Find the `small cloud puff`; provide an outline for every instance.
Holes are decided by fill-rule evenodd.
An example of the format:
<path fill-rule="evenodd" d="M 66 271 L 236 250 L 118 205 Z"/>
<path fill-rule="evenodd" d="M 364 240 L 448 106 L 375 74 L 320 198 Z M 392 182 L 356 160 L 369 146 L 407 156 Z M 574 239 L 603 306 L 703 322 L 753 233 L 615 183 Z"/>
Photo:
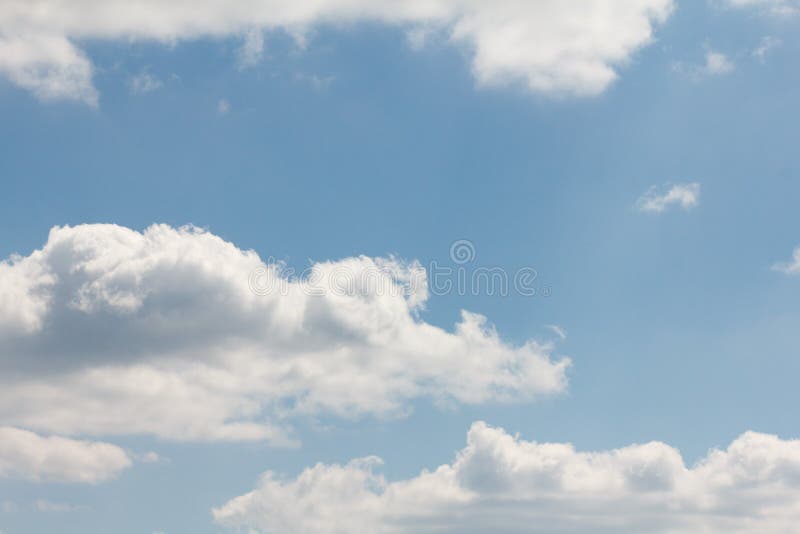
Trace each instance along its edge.
<path fill-rule="evenodd" d="M 724 53 L 713 50 L 706 50 L 703 64 L 689 64 L 682 62 L 677 62 L 673 64 L 673 70 L 688 77 L 692 80 L 699 81 L 710 77 L 727 75 L 734 71 L 736 67 L 735 63 Z"/>
<path fill-rule="evenodd" d="M 659 187 L 653 186 L 637 200 L 636 207 L 640 212 L 649 213 L 661 213 L 672 207 L 679 207 L 684 210 L 688 210 L 697 206 L 699 202 L 700 192 L 700 184 L 696 182 L 692 182 L 694 183 L 667 185 Z"/>
<path fill-rule="evenodd" d="M 229 113 L 231 109 L 231 106 L 228 100 L 223 98 L 218 101 L 217 106 L 217 113 L 220 115 L 225 115 Z"/>
<path fill-rule="evenodd" d="M 130 79 L 129 84 L 130 90 L 132 94 L 139 95 L 149 93 L 159 89 L 163 86 L 163 82 L 158 78 L 150 73 L 146 69 Z"/>
<path fill-rule="evenodd" d="M 789 261 L 775 263 L 772 267 L 773 270 L 790 275 L 795 275 L 800 274 L 800 246 L 794 249 L 792 257 Z"/>

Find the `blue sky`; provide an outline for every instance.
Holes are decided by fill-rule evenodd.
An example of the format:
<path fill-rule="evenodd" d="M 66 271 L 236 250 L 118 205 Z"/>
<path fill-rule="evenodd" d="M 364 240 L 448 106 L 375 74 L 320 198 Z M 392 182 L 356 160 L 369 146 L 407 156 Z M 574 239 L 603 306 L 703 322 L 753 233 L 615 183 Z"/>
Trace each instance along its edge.
<path fill-rule="evenodd" d="M 471 469 L 495 473 L 501 468 L 464 445 L 472 423 L 476 443 L 493 440 L 524 456 L 527 442 L 572 443 L 578 451 L 606 451 L 657 440 L 681 452 L 687 468 L 748 430 L 780 438 L 769 461 L 791 473 L 800 463 L 795 416 L 800 283 L 788 263 L 799 240 L 797 208 L 797 18 L 794 2 L 654 2 L 645 18 L 653 35 L 627 44 L 621 59 L 568 48 L 572 29 L 532 34 L 505 56 L 479 62 L 482 43 L 504 40 L 508 27 L 454 38 L 460 24 L 434 15 L 353 14 L 309 14 L 300 26 L 261 18 L 195 31 L 177 14 L 170 38 L 150 33 L 145 21 L 137 38 L 98 17 L 77 28 L 0 11 L 0 257 L 8 259 L 0 281 L 0 336 L 7 395 L 0 395 L 0 427 L 9 431 L 0 450 L 0 532 L 222 532 L 228 528 L 264 532 L 384 532 L 385 517 L 345 500 L 343 488 L 299 495 L 293 477 L 320 462 L 326 470 L 372 454 L 383 459 L 384 490 L 374 507 L 405 518 L 406 500 L 384 502 L 396 483 L 447 463 L 471 484 Z M 346 372 L 378 377 L 359 399 L 340 407 L 336 394 L 295 415 L 288 406 L 302 398 L 287 393 L 285 413 L 267 408 L 247 421 L 269 420 L 285 428 L 295 442 L 292 448 L 261 439 L 167 430 L 133 415 L 140 401 L 116 404 L 114 389 L 62 409 L 100 412 L 67 418 L 53 399 L 69 399 L 85 373 L 142 364 L 162 369 L 182 359 L 224 358 L 235 339 L 253 336 L 241 357 L 271 358 L 304 353 L 312 343 L 346 351 L 362 332 L 351 319 L 377 337 L 409 317 L 408 348 L 374 344 Z M 391 301 L 338 317 L 350 304 L 332 301 L 303 335 L 268 335 L 226 323 L 248 317 L 212 273 L 226 271 L 225 284 L 248 283 L 246 249 L 297 269 L 362 256 L 451 266 L 450 245 L 468 239 L 476 256 L 465 268 L 498 267 L 510 273 L 527 266 L 536 269 L 538 295 L 430 294 L 423 307 Z M 498 334 L 464 346 L 478 359 L 496 349 L 497 368 L 446 363 L 437 372 L 415 362 L 417 331 L 432 326 L 443 339 L 431 358 L 456 341 L 462 309 L 485 316 Z M 68 454 L 53 472 L 36 459 L 25 468 L 15 440 L 59 438 L 107 443 L 125 457 L 70 468 Z M 440 373 L 494 373 L 542 357 L 571 360 L 562 385 L 519 379 L 506 399 L 490 386 L 467 386 Z M 543 74 L 561 81 L 564 60 L 530 66 L 528 58 L 561 46 L 617 73 L 613 81 L 582 74 L 545 89 L 529 81 Z M 53 249 L 85 247 L 99 259 L 82 290 L 63 282 L 74 275 L 55 252 L 39 258 L 52 226 L 77 227 L 49 239 Z M 59 72 L 59 55 L 18 66 L 38 38 L 66 39 L 92 72 L 81 79 L 81 60 Z M 627 32 L 625 12 L 650 9 L 646 0 L 619 3 L 611 13 L 589 15 L 590 8 L 609 3 L 596 0 L 574 9 L 591 20 L 606 15 L 615 35 Z M 314 528 L 307 510 L 275 520 L 284 499 L 352 511 L 323 519 L 330 531 Z M 674 524 L 638 516 L 643 506 L 624 493 L 617 519 L 663 532 Z M 186 270 L 163 269 L 163 258 L 197 251 L 214 249 Z M 231 253 L 176 228 L 191 224 L 233 245 Z M 134 260 L 124 248 L 144 236 L 159 259 Z M 657 210 L 642 210 L 643 195 L 665 195 L 675 188 L 676 200 Z M 425 393 L 409 393 L 378 371 L 385 363 Z M 796 484 L 757 477 L 773 495 L 796 496 Z M 147 314 L 178 322 L 157 334 L 135 321 Z M 739 524 L 737 532 L 789 532 L 785 523 Z M 42 290 L 71 300 L 37 308 Z M 547 508 L 541 528 L 560 524 L 560 510 Z M 283 481 L 270 491 L 258 476 L 272 470 Z M 723 528 L 701 517 L 683 531 Z M 527 531 L 513 511 L 508 512 L 508 532 Z M 191 341 L 195 318 L 199 334 L 210 327 L 209 341 Z M 257 487 L 253 505 L 230 504 Z M 477 9 L 470 20 L 493 20 L 491 9 Z M 342 472 L 360 482 L 364 469 L 353 465 Z M 243 61 L 243 42 L 255 47 L 255 60 Z M 468 489 L 483 498 L 486 475 Z M 413 44 L 420 27 L 429 32 L 423 47 Z M 580 521 L 564 532 L 596 532 Z M 510 445 L 493 427 L 521 436 Z M 581 33 L 601 48 L 611 38 Z M 50 269 L 56 281 L 41 282 L 38 269 Z M 741 497 L 744 509 L 759 517 L 757 505 Z M 171 226 L 156 236 L 146 230 L 156 223 Z M 560 16 L 531 9 L 519 17 Z M 375 407 L 383 401 L 398 401 L 397 411 Z M 347 523 L 347 517 L 362 517 L 364 528 Z M 122 233 L 89 225 L 118 224 Z M 529 354 L 522 348 L 528 339 L 539 343 Z M 39 394 L 42 386 L 70 394 Z M 263 52 L 252 42 L 263 34 Z M 565 340 L 546 325 L 559 325 Z"/>

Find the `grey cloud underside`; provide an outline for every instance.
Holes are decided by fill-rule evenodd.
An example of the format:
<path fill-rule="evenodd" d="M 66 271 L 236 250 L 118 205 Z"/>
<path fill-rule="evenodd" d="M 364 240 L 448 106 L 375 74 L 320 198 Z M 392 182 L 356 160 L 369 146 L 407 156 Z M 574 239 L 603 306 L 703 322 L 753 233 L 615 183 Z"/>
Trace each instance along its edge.
<path fill-rule="evenodd" d="M 209 440 L 267 440 L 277 443 L 291 443 L 287 433 L 293 418 L 320 413 L 346 417 L 402 415 L 408 411 L 410 401 L 420 398 L 468 404 L 523 401 L 564 391 L 569 360 L 551 358 L 551 347 L 531 341 L 518 347 L 504 342 L 482 316 L 466 312 L 452 333 L 419 320 L 418 313 L 427 298 L 425 272 L 417 262 L 362 257 L 312 264 L 309 279 L 290 281 L 257 256 L 202 230 L 155 225 L 141 233 L 111 224 L 54 228 L 43 248 L 23 257 L 14 257 L 0 265 L 0 423 L 64 434 L 152 434 L 170 439 Z M 344 272 L 356 283 L 345 292 L 331 291 L 333 275 Z M 274 291 L 262 295 L 250 285 L 252 272 L 274 283 Z"/>

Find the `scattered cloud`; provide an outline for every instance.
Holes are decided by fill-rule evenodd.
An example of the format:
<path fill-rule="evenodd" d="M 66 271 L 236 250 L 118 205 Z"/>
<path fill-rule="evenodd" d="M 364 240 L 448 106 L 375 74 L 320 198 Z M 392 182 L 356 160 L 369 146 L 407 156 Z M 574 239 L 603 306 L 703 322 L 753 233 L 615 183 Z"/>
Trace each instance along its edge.
<path fill-rule="evenodd" d="M 800 11 L 800 2 L 797 0 L 724 0 L 729 7 L 738 8 L 754 8 L 759 9 L 771 15 L 784 17 L 797 15 Z"/>
<path fill-rule="evenodd" d="M 262 61 L 264 54 L 264 32 L 260 29 L 251 29 L 245 33 L 244 39 L 243 43 L 238 52 L 238 63 L 240 68 L 243 69 L 254 67 Z"/>
<path fill-rule="evenodd" d="M 253 491 L 235 498 L 211 512 L 220 525 L 245 531 L 332 534 L 359 533 L 382 534 L 470 533 L 527 534 L 538 532 L 588 533 L 675 533 L 726 532 L 744 534 L 794 531 L 800 518 L 800 441 L 789 441 L 770 435 L 747 431 L 723 450 L 713 450 L 693 467 L 686 466 L 678 450 L 658 441 L 606 451 L 578 452 L 571 444 L 529 442 L 478 421 L 468 432 L 466 447 L 457 453 L 453 462 L 403 481 L 389 482 L 376 472 L 382 462 L 377 458 L 363 458 L 344 465 L 318 464 L 287 480 L 267 471 Z"/>
<path fill-rule="evenodd" d="M 131 466 L 132 461 L 124 450 L 109 443 L 74 440 L 55 436 L 44 437 L 29 431 L 5 426 L 0 428 L 0 478 L 9 478 L 48 482 L 70 482 L 95 484 L 115 477 L 123 470 Z"/>
<path fill-rule="evenodd" d="M 705 74 L 712 75 L 722 75 L 727 74 L 735 70 L 735 65 L 725 54 L 711 50 L 706 52 L 705 60 L 705 64 L 702 70 Z"/>
<path fill-rule="evenodd" d="M 169 463 L 169 459 L 164 457 L 153 451 L 150 451 L 143 454 L 136 455 L 136 460 L 142 463 L 148 464 Z"/>
<path fill-rule="evenodd" d="M 15 30 L 13 23 L 9 28 L 9 8 L 13 13 L 15 6 L 5 2 L 0 5 L 0 74 L 16 85 L 31 92 L 38 98 L 44 101 L 61 100 L 70 100 L 82 102 L 92 107 L 97 107 L 99 95 L 92 82 L 94 69 L 89 59 L 64 36 L 52 33 L 30 34 Z M 34 9 L 33 5 L 29 3 L 27 9 Z"/>
<path fill-rule="evenodd" d="M 552 358 L 550 346 L 531 341 L 516 346 L 503 341 L 485 317 L 465 311 L 452 333 L 427 323 L 417 317 L 428 297 L 426 271 L 418 262 L 361 256 L 312 264 L 304 277 L 287 277 L 276 264 L 265 264 L 254 251 L 242 250 L 205 230 L 154 225 L 142 233 L 112 224 L 53 228 L 45 245 L 29 255 L 0 262 L 0 399 L 0 423 L 62 434 L 107 435 L 150 434 L 173 440 L 266 440 L 276 444 L 293 444 L 288 434 L 293 418 L 326 414 L 344 417 L 399 417 L 408 413 L 412 399 L 457 403 L 520 402 L 565 391 L 570 360 Z"/>
<path fill-rule="evenodd" d="M 217 106 L 217 113 L 220 115 L 226 115 L 230 112 L 231 106 L 227 99 L 222 98 L 218 101 Z"/>
<path fill-rule="evenodd" d="M 82 505 L 76 505 L 60 502 L 55 502 L 44 499 L 38 499 L 34 504 L 35 509 L 40 512 L 49 513 L 66 513 L 89 510 L 89 507 Z"/>
<path fill-rule="evenodd" d="M 152 92 L 163 87 L 163 82 L 146 70 L 145 69 L 130 79 L 129 84 L 131 93 L 139 95 Z"/>
<path fill-rule="evenodd" d="M 296 73 L 295 78 L 297 81 L 309 84 L 315 91 L 323 91 L 329 88 L 331 84 L 335 81 L 335 76 L 331 75 L 327 76 L 323 76 L 312 74 Z"/>
<path fill-rule="evenodd" d="M 5 513 L 13 513 L 19 510 L 19 506 L 14 501 L 3 500 L 5 501 L 0 501 L 0 512 Z"/>
<path fill-rule="evenodd" d="M 712 50 L 707 50 L 704 59 L 704 63 L 700 65 L 694 65 L 681 62 L 677 62 L 673 64 L 673 69 L 677 72 L 681 73 L 696 81 L 715 76 L 722 76 L 730 73 L 734 71 L 736 67 L 734 63 L 723 53 Z"/>
<path fill-rule="evenodd" d="M 684 184 L 669 184 L 660 187 L 656 186 L 652 187 L 636 201 L 636 206 L 639 211 L 649 213 L 661 213 L 672 207 L 679 207 L 684 210 L 688 210 L 695 207 L 699 203 L 700 191 L 700 184 L 696 182 Z"/>
<path fill-rule="evenodd" d="M 269 0 L 241 3 L 212 0 L 190 4 L 177 0 L 154 3 L 146 0 L 87 0 L 84 11 L 92 16 L 75 17 L 71 5 L 57 0 L 7 0 L 0 4 L 0 74 L 43 99 L 73 99 L 97 106 L 98 94 L 92 82 L 93 64 L 74 43 L 89 41 L 137 40 L 170 43 L 212 37 L 244 37 L 244 45 L 239 51 L 239 66 L 251 66 L 261 59 L 263 52 L 263 32 L 281 29 L 296 37 L 297 43 L 305 43 L 305 31 L 324 24 L 342 28 L 362 22 L 377 22 L 412 30 L 420 27 L 440 32 L 468 51 L 474 76 L 480 86 L 493 87 L 519 84 L 536 93 L 558 96 L 588 96 L 602 93 L 618 78 L 618 71 L 639 50 L 654 41 L 655 28 L 667 20 L 675 7 L 675 0 L 584 0 L 566 3 L 561 0 L 469 2 L 458 0 L 411 0 L 399 3 L 392 0 L 348 0 L 276 2 Z"/>
<path fill-rule="evenodd" d="M 753 50 L 752 55 L 757 58 L 763 63 L 765 60 L 768 53 L 782 44 L 782 42 L 780 39 L 770 36 L 764 36 L 761 40 L 758 46 Z"/>
<path fill-rule="evenodd" d="M 558 336 L 561 340 L 565 340 L 567 337 L 566 331 L 560 326 L 558 325 L 546 325 L 546 327 Z"/>
<path fill-rule="evenodd" d="M 800 274 L 800 246 L 794 249 L 792 257 L 788 262 L 779 262 L 773 265 L 772 268 L 773 270 L 781 272 L 785 274 L 794 275 Z"/>

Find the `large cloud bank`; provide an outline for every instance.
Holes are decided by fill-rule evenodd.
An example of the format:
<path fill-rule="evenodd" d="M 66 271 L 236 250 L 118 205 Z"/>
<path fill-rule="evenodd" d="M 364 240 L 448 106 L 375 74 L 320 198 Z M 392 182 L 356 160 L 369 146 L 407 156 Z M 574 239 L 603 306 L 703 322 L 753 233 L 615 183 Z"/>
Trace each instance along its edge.
<path fill-rule="evenodd" d="M 343 25 L 364 22 L 382 23 L 406 28 L 420 35 L 431 31 L 444 34 L 447 39 L 470 50 L 473 74 L 482 85 L 522 84 L 532 91 L 546 94 L 591 95 L 604 91 L 617 77 L 617 68 L 627 62 L 636 51 L 652 41 L 655 27 L 666 20 L 674 7 L 674 0 L 582 0 L 567 2 L 560 0 L 411 0 L 399 2 L 394 0 L 246 0 L 242 1 L 210 0 L 187 2 L 176 0 L 82 0 L 74 3 L 57 0 L 4 0 L 0 5 L 0 74 L 43 99 L 76 99 L 96 106 L 99 97 L 92 81 L 94 67 L 79 44 L 90 41 L 135 40 L 171 42 L 209 37 L 223 38 L 240 36 L 245 40 L 244 57 L 260 58 L 260 32 L 281 29 L 297 34 L 320 25 Z"/>
<path fill-rule="evenodd" d="M 550 347 L 532 341 L 516 347 L 504 342 L 482 316 L 465 312 L 452 333 L 424 322 L 417 316 L 427 297 L 425 271 L 417 262 L 361 257 L 314 264 L 304 277 L 286 278 L 280 268 L 203 230 L 155 225 L 141 232 L 110 224 L 53 228 L 45 245 L 29 255 L 0 262 L 0 423 L 61 434 L 103 435 L 148 434 L 179 440 L 269 440 L 276 443 L 290 440 L 285 431 L 294 417 L 323 414 L 346 417 L 403 415 L 412 399 L 427 398 L 434 402 L 476 403 L 523 401 L 564 391 L 569 360 L 551 358 Z"/>
<path fill-rule="evenodd" d="M 585 533 L 707 533 L 711 532 L 788 534 L 797 531 L 800 515 L 800 441 L 785 441 L 770 435 L 748 432 L 739 437 L 725 450 L 713 450 L 697 465 L 688 469 L 677 450 L 663 443 L 655 442 L 599 452 L 578 452 L 569 444 L 527 442 L 483 423 L 474 423 L 468 434 L 466 447 L 458 453 L 453 463 L 404 481 L 389 483 L 374 471 L 380 462 L 377 458 L 360 459 L 343 466 L 319 464 L 302 472 L 296 479 L 282 480 L 272 473 L 264 474 L 257 488 L 212 511 L 220 525 L 268 534 L 413 534 L 440 533 L 476 534 Z"/>

